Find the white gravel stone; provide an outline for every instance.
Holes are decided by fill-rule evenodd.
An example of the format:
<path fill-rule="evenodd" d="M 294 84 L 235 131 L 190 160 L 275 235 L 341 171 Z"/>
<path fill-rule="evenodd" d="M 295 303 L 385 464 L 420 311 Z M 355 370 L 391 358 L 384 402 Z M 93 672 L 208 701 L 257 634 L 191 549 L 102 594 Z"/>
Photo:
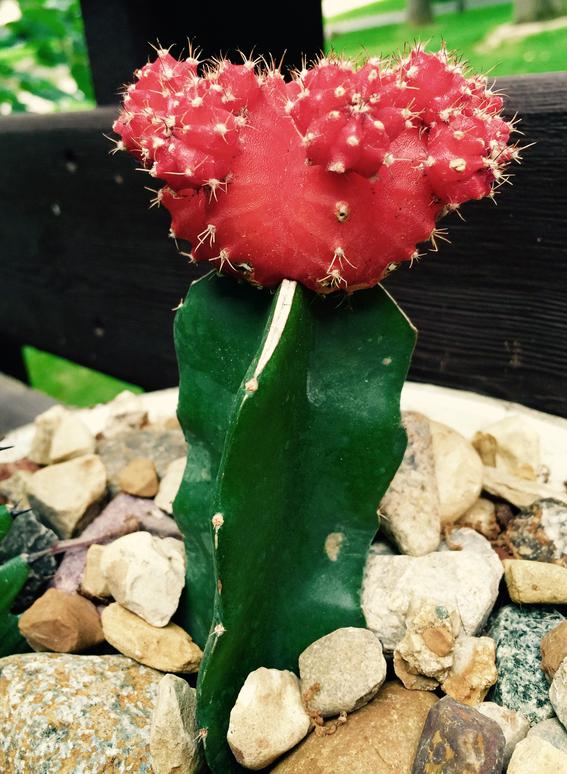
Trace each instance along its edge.
<path fill-rule="evenodd" d="M 457 553 L 461 551 L 476 553 L 488 563 L 493 573 L 502 577 L 503 569 L 501 560 L 493 549 L 491 544 L 486 538 L 476 531 L 467 527 L 452 530 L 449 536 L 439 545 L 439 552 L 451 551 L 453 553 Z"/>
<path fill-rule="evenodd" d="M 80 531 L 95 517 L 99 509 L 98 505 L 105 493 L 107 480 L 104 465 L 98 455 L 86 455 L 65 462 L 43 468 L 33 474 L 28 490 L 28 498 L 34 510 L 58 532 L 61 537 L 68 538 Z"/>
<path fill-rule="evenodd" d="M 484 466 L 483 473 L 483 488 L 489 493 L 505 500 L 519 508 L 529 507 L 537 500 L 548 497 L 563 497 L 556 489 L 537 481 L 534 481 L 515 476 L 500 468 Z"/>
<path fill-rule="evenodd" d="M 231 712 L 227 737 L 228 743 L 238 762 L 245 767 L 254 770 L 263 769 L 301 741 L 307 735 L 310 725 L 310 719 L 303 705 L 299 680 L 292 672 L 273 669 L 267 669 L 262 667 L 250 673 L 239 693 L 235 704 Z"/>
<path fill-rule="evenodd" d="M 169 514 L 173 514 L 173 503 L 181 484 L 186 463 L 186 457 L 180 457 L 169 464 L 166 472 L 160 483 L 159 491 L 154 499 L 155 504 L 162 510 Z"/>
<path fill-rule="evenodd" d="M 144 406 L 144 402 L 141 396 L 126 390 L 117 395 L 110 403 L 106 404 L 108 413 L 106 422 L 103 431 L 104 438 L 108 439 L 116 436 L 133 429 L 140 429 L 148 424 L 148 413 Z"/>
<path fill-rule="evenodd" d="M 496 511 L 495 504 L 491 501 L 484 498 L 479 498 L 472 507 L 465 512 L 456 522 L 456 526 L 471 528 L 480 533 L 489 540 L 495 539 L 501 531 L 495 515 Z"/>
<path fill-rule="evenodd" d="M 470 442 L 459 433 L 446 425 L 434 421 L 430 421 L 436 478 L 439 495 L 441 523 L 452 523 L 461 517 L 476 501 L 481 493 L 483 477 L 483 467 L 480 457 Z"/>
<path fill-rule="evenodd" d="M 196 726 L 196 691 L 184 680 L 172 674 L 168 674 L 163 677 L 158 686 L 158 693 L 155 707 L 152 716 L 150 736 L 150 749 L 153 774 L 196 774 L 202 770 L 201 748 Z"/>
<path fill-rule="evenodd" d="M 497 598 L 499 585 L 503 572 L 501 562 L 486 539 L 469 528 L 456 531 L 451 537 L 463 544 L 462 550 L 440 551 L 421 557 L 379 555 L 370 550 L 366 566 L 362 590 L 362 606 L 368 627 L 378 635 L 385 650 L 392 652 L 405 633 L 407 613 L 428 602 L 436 603 L 459 612 L 464 633 L 470 635 L 476 635 L 485 623 Z"/>
<path fill-rule="evenodd" d="M 548 742 L 536 736 L 528 736 L 518 743 L 513 753 L 506 774 L 565 774 L 567 770 L 567 754 L 558 749 Z"/>
<path fill-rule="evenodd" d="M 33 462 L 40 465 L 48 465 L 51 461 L 50 452 L 52 440 L 55 431 L 64 418 L 69 416 L 69 411 L 60 405 L 55 405 L 35 418 L 34 423 L 35 430 L 30 450 L 27 456 Z"/>
<path fill-rule="evenodd" d="M 486 637 L 463 637 L 458 640 L 453 655 L 453 663 L 446 680 L 442 683 L 442 690 L 453 698 L 461 703 L 476 707 L 482 702 L 491 686 L 496 683 L 498 676 L 495 663 L 496 655 L 496 645 L 494 639 Z"/>
<path fill-rule="evenodd" d="M 7 502 L 15 506 L 20 510 L 25 510 L 31 507 L 27 495 L 28 490 L 33 474 L 32 472 L 25 470 L 17 470 L 14 474 L 8 478 L 0 481 L 0 497 L 4 498 Z"/>
<path fill-rule="evenodd" d="M 403 460 L 380 504 L 379 511 L 382 517 L 381 523 L 403 553 L 411 555 L 422 555 L 435 550 L 440 542 L 440 510 L 434 464 L 431 433 L 428 419 L 417 412 L 404 412 L 403 423 L 407 433 L 408 443 Z"/>
<path fill-rule="evenodd" d="M 420 604 L 415 616 L 408 612 L 406 619 L 407 628 L 404 636 L 397 646 L 395 653 L 403 659 L 405 668 L 415 674 L 433 678 L 439 682 L 443 681 L 453 663 L 453 654 L 456 638 L 460 630 L 460 620 L 456 610 L 450 610 L 440 604 Z"/>
<path fill-rule="evenodd" d="M 529 720 L 520 713 L 501 706 L 493 702 L 483 702 L 475 708 L 481 713 L 497 723 L 500 727 L 504 735 L 506 743 L 504 754 L 504 767 L 508 764 L 514 749 L 519 742 L 526 737 L 530 729 L 530 725 Z"/>
<path fill-rule="evenodd" d="M 94 453 L 96 444 L 94 436 L 86 426 L 78 417 L 73 414 L 67 414 L 58 425 L 53 435 L 49 453 L 51 464 L 62 462 L 85 455 Z"/>
<path fill-rule="evenodd" d="M 496 467 L 506 471 L 512 475 L 529 480 L 536 480 L 541 463 L 540 450 L 540 440 L 538 432 L 534 430 L 524 418 L 517 415 L 510 415 L 484 428 L 474 436 L 473 442 L 485 465 L 489 467 Z"/>
<path fill-rule="evenodd" d="M 533 726 L 528 732 L 528 736 L 536 736 L 543 739 L 565 753 L 567 753 L 567 732 L 561 723 L 557 718 L 549 718 Z"/>
<path fill-rule="evenodd" d="M 394 550 L 388 542 L 384 541 L 377 541 L 372 544 L 372 548 L 373 552 L 377 555 L 398 555 L 399 552 Z"/>
<path fill-rule="evenodd" d="M 106 546 L 101 561 L 101 568 L 113 597 L 119 603 L 154 626 L 161 627 L 166 625 L 177 608 L 185 580 L 185 565 L 183 543 L 175 538 L 160 538 L 152 536 L 149 532 L 141 531 L 123 536 Z"/>
<path fill-rule="evenodd" d="M 299 657 L 299 666 L 302 694 L 310 694 L 309 707 L 324 717 L 331 717 L 343 711 L 351 712 L 360 708 L 370 701 L 378 691 L 385 679 L 387 667 L 380 642 L 374 633 L 362 628 L 346 627 L 337 630 L 319 639 L 306 648 Z M 315 685 L 321 686 L 317 691 L 312 691 Z"/>

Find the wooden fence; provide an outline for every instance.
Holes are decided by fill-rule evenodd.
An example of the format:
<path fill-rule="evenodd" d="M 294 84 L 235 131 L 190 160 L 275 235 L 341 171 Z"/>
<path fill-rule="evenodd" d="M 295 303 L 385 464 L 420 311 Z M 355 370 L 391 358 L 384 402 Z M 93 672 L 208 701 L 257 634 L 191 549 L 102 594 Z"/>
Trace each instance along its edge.
<path fill-rule="evenodd" d="M 176 384 L 177 374 L 171 335 L 173 311 L 194 275 L 168 238 L 168 213 L 148 208 L 147 178 L 133 172 L 134 163 L 128 158 L 108 155 L 109 144 L 102 133 L 109 133 L 116 110 L 116 89 L 147 56 L 147 40 L 178 41 L 180 29 L 189 33 L 211 54 L 238 48 L 279 55 L 289 40 L 287 62 L 297 65 L 301 50 L 313 56 L 322 46 L 320 6 L 316 3 L 287 2 L 278 24 L 267 20 L 268 3 L 233 4 L 222 20 L 218 8 L 181 10 L 174 4 L 82 0 L 97 97 L 102 106 L 88 112 L 43 116 L 23 114 L 0 118 L 0 288 L 0 339 L 2 371 L 22 374 L 19 346 L 25 342 L 152 389 Z M 411 374 L 412 379 L 469 389 L 567 416 L 567 151 L 567 72 L 501 79 L 496 84 L 508 94 L 508 111 L 520 113 L 526 143 L 535 142 L 516 171 L 513 188 L 503 192 L 496 208 L 489 200 L 465 207 L 466 225 L 453 216 L 447 220 L 451 242 L 412 268 L 403 268 L 389 277 L 386 284 L 421 331 Z M 173 18 L 163 15 L 171 4 Z"/>

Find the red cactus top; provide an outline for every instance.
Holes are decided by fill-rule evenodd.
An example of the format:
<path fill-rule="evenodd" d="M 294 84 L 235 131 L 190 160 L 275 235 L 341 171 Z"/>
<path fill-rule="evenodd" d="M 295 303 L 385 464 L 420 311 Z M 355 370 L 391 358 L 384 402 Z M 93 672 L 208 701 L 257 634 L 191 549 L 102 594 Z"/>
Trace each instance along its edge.
<path fill-rule="evenodd" d="M 501 117 L 503 102 L 482 76 L 466 77 L 463 68 L 445 49 L 433 54 L 418 47 L 394 63 L 370 59 L 359 68 L 339 57 L 323 58 L 285 82 L 279 70 L 248 60 L 237 66 L 223 59 L 202 65 L 193 57 L 179 61 L 162 49 L 155 60 L 136 72 L 137 82 L 126 88 L 121 112 L 113 128 L 122 138 L 115 147 L 133 152 L 150 175 L 166 182 L 153 201 L 166 207 L 172 215 L 172 236 L 190 242 L 189 260 L 211 262 L 211 266 L 261 286 L 275 286 L 284 278 L 297 280 L 321 294 L 338 289 L 349 291 L 377 284 L 397 263 L 418 258 L 417 245 L 442 235 L 435 225 L 438 218 L 468 200 L 490 196 L 506 178 L 504 171 L 510 159 L 518 157 L 517 147 L 508 145 L 512 124 Z"/>

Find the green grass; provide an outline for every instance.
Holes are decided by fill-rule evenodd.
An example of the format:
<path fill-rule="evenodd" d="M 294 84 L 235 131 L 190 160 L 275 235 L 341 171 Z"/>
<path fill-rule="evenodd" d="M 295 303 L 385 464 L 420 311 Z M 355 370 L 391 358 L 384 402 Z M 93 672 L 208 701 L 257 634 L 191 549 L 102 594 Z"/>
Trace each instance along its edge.
<path fill-rule="evenodd" d="M 512 21 L 512 4 L 466 11 L 462 14 L 447 14 L 438 17 L 433 24 L 417 29 L 404 24 L 370 29 L 337 35 L 327 42 L 327 47 L 351 57 L 365 55 L 387 54 L 402 49 L 407 42 L 422 40 L 430 50 L 437 48 L 445 40 L 449 48 L 459 51 L 475 70 L 483 72 L 490 70 L 491 75 L 507 75 L 562 70 L 567 69 L 567 29 L 543 33 L 512 42 L 505 43 L 489 51 L 478 50 L 480 45 L 487 35 L 497 26 Z"/>
<path fill-rule="evenodd" d="M 376 2 L 372 2 L 360 7 L 326 18 L 326 21 L 337 21 L 348 20 L 378 14 L 404 10 L 406 4 L 405 0 L 377 0 Z"/>
<path fill-rule="evenodd" d="M 80 407 L 86 407 L 110 400 L 123 390 L 128 389 L 139 394 L 144 391 L 140 388 L 88 368 L 73 363 L 67 360 L 38 350 L 32 347 L 24 347 L 24 358 L 28 372 L 31 386 L 43 392 L 64 403 Z"/>

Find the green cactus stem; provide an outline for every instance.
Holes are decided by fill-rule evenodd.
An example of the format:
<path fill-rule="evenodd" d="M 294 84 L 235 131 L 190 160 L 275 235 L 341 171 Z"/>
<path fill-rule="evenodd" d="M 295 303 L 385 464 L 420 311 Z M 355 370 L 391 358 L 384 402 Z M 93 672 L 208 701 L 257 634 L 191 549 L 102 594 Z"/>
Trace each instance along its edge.
<path fill-rule="evenodd" d="M 6 536 L 11 528 L 13 520 L 12 516 L 9 509 L 4 505 L 0 505 L 0 541 Z"/>
<path fill-rule="evenodd" d="M 360 591 L 367 550 L 378 528 L 376 508 L 403 457 L 407 440 L 400 421 L 399 399 L 415 342 L 415 330 L 381 286 L 359 293 L 341 304 L 334 298 L 323 299 L 293 281 L 283 281 L 275 296 L 210 275 L 194 283 L 175 320 L 175 338 L 180 371 L 179 417 L 189 444 L 187 467 L 173 508 L 187 546 L 187 581 L 182 623 L 205 651 L 198 682 L 198 723 L 202 731 L 207 761 L 213 773 L 242 771 L 226 743 L 229 714 L 247 674 L 260 666 L 296 670 L 298 655 L 311 642 L 341 626 L 365 626 L 360 606 Z"/>

